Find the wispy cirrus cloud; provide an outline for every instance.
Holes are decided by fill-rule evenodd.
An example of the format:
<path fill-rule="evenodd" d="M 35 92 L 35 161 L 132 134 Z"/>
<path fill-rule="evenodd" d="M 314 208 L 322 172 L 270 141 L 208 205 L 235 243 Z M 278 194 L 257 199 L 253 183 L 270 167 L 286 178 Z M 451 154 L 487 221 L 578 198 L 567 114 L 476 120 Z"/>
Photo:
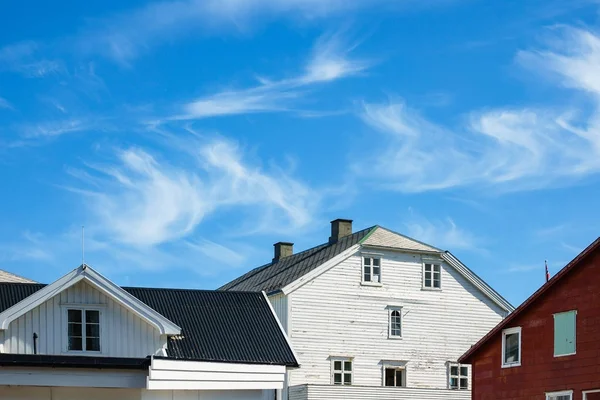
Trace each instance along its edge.
<path fill-rule="evenodd" d="M 0 70 L 6 70 L 18 73 L 29 78 L 40 78 L 45 76 L 62 72 L 65 68 L 60 61 L 55 59 L 47 58 L 41 55 L 40 46 L 37 42 L 29 41 L 23 41 L 0 48 Z"/>
<path fill-rule="evenodd" d="M 279 80 L 269 80 L 262 78 L 258 85 L 248 88 L 236 90 L 225 90 L 212 95 L 197 99 L 184 105 L 183 112 L 170 119 L 198 119 L 251 113 L 291 111 L 298 102 L 306 96 L 306 92 L 314 89 L 316 85 L 323 84 L 356 75 L 366 70 L 373 63 L 367 60 L 352 57 L 351 53 L 357 46 L 348 44 L 341 32 L 324 34 L 317 41 L 309 58 L 301 69 L 301 73 L 296 76 Z"/>
<path fill-rule="evenodd" d="M 600 67 L 600 37 L 593 32 L 564 27 L 559 38 L 549 43 L 551 47 L 542 51 L 519 52 L 516 59 L 525 65 L 558 77 L 561 84 L 576 90 L 587 99 L 589 109 L 576 110 L 560 106 L 489 109 L 470 113 L 465 124 L 455 127 L 450 127 L 430 121 L 419 112 L 409 107 L 400 99 L 381 104 L 364 104 L 360 115 L 362 119 L 380 133 L 385 146 L 375 159 L 368 161 L 370 168 L 357 168 L 357 171 L 367 171 L 382 185 L 395 190 L 410 192 L 447 189 L 456 187 L 491 186 L 503 190 L 526 190 L 556 185 L 565 185 L 600 172 L 600 83 L 597 72 Z"/>
<path fill-rule="evenodd" d="M 411 216 L 405 224 L 407 234 L 411 237 L 423 242 L 442 249 L 464 250 L 475 251 L 484 251 L 481 245 L 481 241 L 472 233 L 458 226 L 453 219 L 449 217 L 444 219 L 432 219 L 426 218 L 411 211 Z"/>
<path fill-rule="evenodd" d="M 9 101 L 2 97 L 0 97 L 0 109 L 14 109 L 14 108 Z"/>
<path fill-rule="evenodd" d="M 279 169 L 266 170 L 246 160 L 239 146 L 225 139 L 217 139 L 204 142 L 187 142 L 186 151 L 171 155 L 174 160 L 192 159 L 193 163 L 174 165 L 154 156 L 140 148 L 131 148 L 117 151 L 115 162 L 105 165 L 90 165 L 85 174 L 71 169 L 72 175 L 89 182 L 88 188 L 76 189 L 87 197 L 86 203 L 97 224 L 101 225 L 108 239 L 134 246 L 155 246 L 191 236 L 202 221 L 209 215 L 227 209 L 245 210 L 245 229 L 255 231 L 282 231 L 304 227 L 312 220 L 320 196 L 314 190 Z"/>

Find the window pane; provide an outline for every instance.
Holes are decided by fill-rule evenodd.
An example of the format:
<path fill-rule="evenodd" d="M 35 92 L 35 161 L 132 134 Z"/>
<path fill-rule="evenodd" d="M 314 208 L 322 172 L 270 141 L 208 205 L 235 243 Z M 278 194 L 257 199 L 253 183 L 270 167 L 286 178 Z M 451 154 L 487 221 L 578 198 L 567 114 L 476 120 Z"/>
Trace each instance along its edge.
<path fill-rule="evenodd" d="M 385 371 L 385 386 L 395 386 L 395 378 L 394 369 L 386 368 Z"/>
<path fill-rule="evenodd" d="M 352 362 L 350 361 L 345 361 L 344 364 L 344 370 L 347 371 L 352 371 Z"/>
<path fill-rule="evenodd" d="M 456 376 L 458 375 L 458 366 L 451 366 L 450 373 L 451 375 Z"/>
<path fill-rule="evenodd" d="M 69 323 L 68 326 L 68 336 L 77 336 L 81 337 L 82 335 L 82 324 L 80 323 Z"/>
<path fill-rule="evenodd" d="M 342 362 L 340 361 L 334 361 L 334 370 L 337 371 L 341 371 L 342 369 Z"/>
<path fill-rule="evenodd" d="M 369 258 L 364 258 L 364 265 L 366 266 L 370 266 L 371 264 L 371 259 Z"/>
<path fill-rule="evenodd" d="M 373 261 L 373 265 L 379 267 L 380 265 L 380 259 L 378 258 L 374 258 Z"/>
<path fill-rule="evenodd" d="M 376 275 L 380 275 L 380 267 L 373 267 L 373 274 Z"/>
<path fill-rule="evenodd" d="M 426 279 L 425 282 L 425 287 L 432 287 L 431 283 L 431 279 Z"/>
<path fill-rule="evenodd" d="M 468 379 L 466 378 L 461 378 L 460 381 L 460 389 L 467 389 L 468 387 Z"/>
<path fill-rule="evenodd" d="M 75 351 L 81 351 L 82 349 L 82 338 L 80 337 L 69 337 L 68 342 L 68 350 Z"/>
<path fill-rule="evenodd" d="M 514 363 L 519 362 L 519 333 L 514 333 L 512 334 L 507 334 L 505 337 L 505 363 Z"/>
<path fill-rule="evenodd" d="M 440 273 L 441 266 L 439 265 L 434 265 L 434 272 L 438 274 Z"/>
<path fill-rule="evenodd" d="M 436 288 L 440 288 L 440 280 L 438 276 L 436 279 L 435 277 L 433 281 L 434 285 L 432 285 Z"/>
<path fill-rule="evenodd" d="M 86 338 L 86 351 L 100 351 L 100 339 L 98 338 Z"/>
<path fill-rule="evenodd" d="M 86 316 L 86 322 L 91 323 L 99 323 L 99 311 L 95 310 L 86 310 L 85 314 Z"/>
<path fill-rule="evenodd" d="M 342 374 L 340 373 L 335 373 L 334 376 L 334 384 L 342 385 Z"/>
<path fill-rule="evenodd" d="M 82 315 L 82 310 L 68 310 L 68 322 L 82 322 L 82 318 L 81 313 Z"/>
<path fill-rule="evenodd" d="M 427 279 L 431 279 L 431 272 L 426 271 L 425 274 L 425 278 Z"/>
<path fill-rule="evenodd" d="M 365 272 L 364 275 L 364 280 L 365 282 L 369 282 L 371 281 L 371 277 L 370 273 Z"/>
<path fill-rule="evenodd" d="M 454 389 L 458 388 L 458 378 L 450 378 L 450 388 Z"/>
<path fill-rule="evenodd" d="M 430 264 L 425 264 L 425 270 L 426 274 L 428 272 L 430 273 L 432 269 L 432 265 Z"/>
<path fill-rule="evenodd" d="M 351 374 L 347 373 L 345 373 L 344 376 L 344 385 L 351 385 L 352 381 L 351 376 Z"/>
<path fill-rule="evenodd" d="M 468 376 L 468 367 L 462 366 L 461 365 L 460 372 L 461 370 L 461 374 L 464 378 L 464 376 Z"/>
<path fill-rule="evenodd" d="M 398 387 L 404 386 L 403 379 L 403 370 L 398 369 L 397 371 L 396 369 L 396 386 L 400 386 Z"/>
<path fill-rule="evenodd" d="M 89 337 L 99 337 L 100 335 L 100 328 L 99 324 L 86 324 L 86 336 Z"/>

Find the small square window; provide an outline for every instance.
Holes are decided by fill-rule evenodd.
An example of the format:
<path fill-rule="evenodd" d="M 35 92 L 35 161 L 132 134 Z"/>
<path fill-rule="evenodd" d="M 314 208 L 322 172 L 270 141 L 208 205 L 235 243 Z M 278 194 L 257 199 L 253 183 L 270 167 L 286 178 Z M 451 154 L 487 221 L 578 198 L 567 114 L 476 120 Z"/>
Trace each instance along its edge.
<path fill-rule="evenodd" d="M 459 364 L 449 364 L 449 388 L 457 390 L 468 390 L 469 386 L 468 381 L 468 366 L 463 365 Z"/>
<path fill-rule="evenodd" d="M 441 289 L 441 265 L 429 263 L 425 263 L 423 269 L 423 287 L 433 289 Z"/>
<path fill-rule="evenodd" d="M 352 372 L 353 368 L 351 359 L 332 359 L 332 383 L 335 385 L 352 385 Z"/>
<path fill-rule="evenodd" d="M 363 259 L 363 265 L 362 269 L 363 277 L 362 276 L 363 282 L 381 284 L 381 259 L 376 257 L 368 257 L 364 256 Z"/>

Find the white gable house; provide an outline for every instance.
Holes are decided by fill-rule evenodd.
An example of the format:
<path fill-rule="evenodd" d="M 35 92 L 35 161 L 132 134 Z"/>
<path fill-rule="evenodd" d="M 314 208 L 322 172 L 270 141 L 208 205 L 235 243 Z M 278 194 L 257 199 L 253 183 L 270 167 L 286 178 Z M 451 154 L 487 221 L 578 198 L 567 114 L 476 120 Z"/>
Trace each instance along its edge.
<path fill-rule="evenodd" d="M 228 400 L 274 400 L 277 389 L 283 388 L 286 369 L 297 365 L 296 357 L 280 324 L 265 294 L 195 290 L 119 287 L 85 264 L 49 285 L 11 282 L 0 283 L 0 399 L 57 400 L 175 400 L 179 399 Z"/>
<path fill-rule="evenodd" d="M 266 290 L 299 358 L 300 368 L 289 372 L 282 398 L 293 400 L 358 399 L 471 399 L 470 366 L 456 363 L 459 357 L 514 309 L 511 305 L 450 253 L 378 226 L 352 233 L 351 220 L 336 220 L 332 222 L 331 236 L 328 242 L 294 255 L 291 243 L 275 243 L 275 256 L 272 262 L 257 268 L 223 286 L 220 290 Z"/>

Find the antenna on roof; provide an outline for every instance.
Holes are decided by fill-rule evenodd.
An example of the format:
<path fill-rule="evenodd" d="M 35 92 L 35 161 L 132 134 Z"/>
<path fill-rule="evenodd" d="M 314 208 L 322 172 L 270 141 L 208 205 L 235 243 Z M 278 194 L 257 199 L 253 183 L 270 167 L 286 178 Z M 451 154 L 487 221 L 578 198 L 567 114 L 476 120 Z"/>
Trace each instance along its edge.
<path fill-rule="evenodd" d="M 85 250 L 84 243 L 85 236 L 84 235 L 84 227 L 82 224 L 82 269 L 85 270 L 86 268 L 85 262 L 84 259 Z"/>

